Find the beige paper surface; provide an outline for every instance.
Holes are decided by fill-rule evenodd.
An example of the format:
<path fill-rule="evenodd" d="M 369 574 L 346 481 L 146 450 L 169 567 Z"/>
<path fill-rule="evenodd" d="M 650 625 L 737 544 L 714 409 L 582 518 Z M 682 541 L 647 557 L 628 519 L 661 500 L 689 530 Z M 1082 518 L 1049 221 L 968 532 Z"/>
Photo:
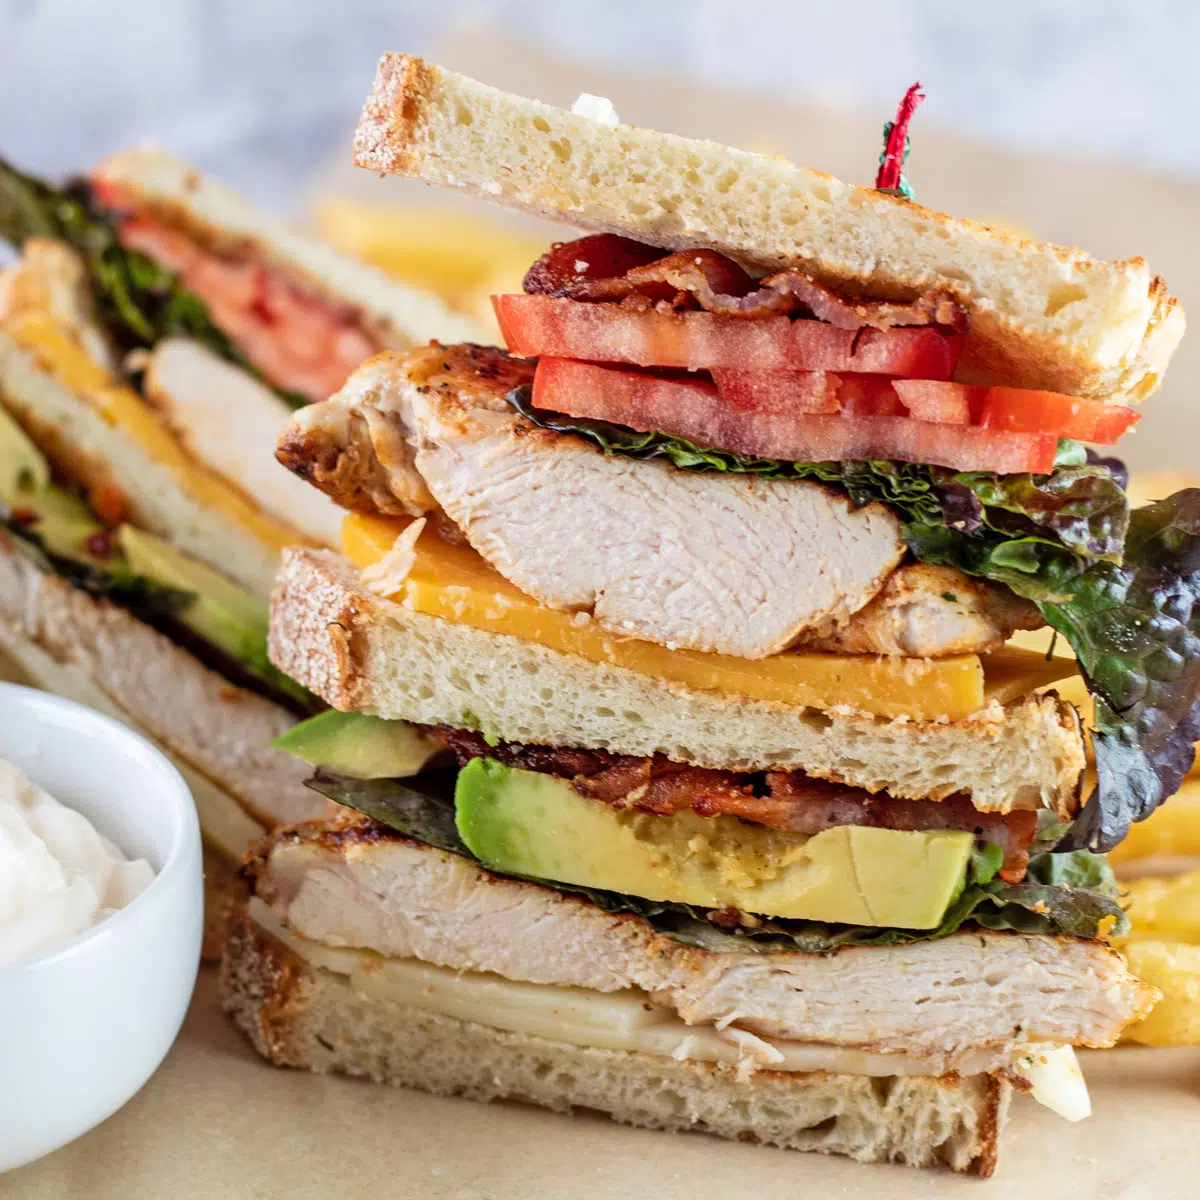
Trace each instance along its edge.
<path fill-rule="evenodd" d="M 1200 1051 L 1132 1048 L 1083 1055 L 1096 1112 L 1092 1119 L 1073 1125 L 1019 1096 L 1003 1140 L 999 1172 L 990 1183 L 944 1171 L 919 1171 L 726 1142 L 700 1134 L 664 1134 L 625 1128 L 593 1115 L 562 1116 L 514 1104 L 484 1105 L 348 1080 L 277 1069 L 263 1063 L 217 1011 L 213 971 L 204 971 L 183 1035 L 159 1073 L 126 1108 L 71 1146 L 0 1179 L 3 1200 L 296 1200 L 361 1197 L 384 1200 L 755 1200 L 981 1197 L 1033 1198 L 1180 1197 L 1200 1195 Z"/>

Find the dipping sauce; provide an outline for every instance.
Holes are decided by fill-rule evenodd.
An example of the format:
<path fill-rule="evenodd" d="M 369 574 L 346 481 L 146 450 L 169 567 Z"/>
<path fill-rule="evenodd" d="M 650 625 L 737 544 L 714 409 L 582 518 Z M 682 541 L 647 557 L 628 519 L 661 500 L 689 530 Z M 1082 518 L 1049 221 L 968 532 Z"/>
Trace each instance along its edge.
<path fill-rule="evenodd" d="M 16 766 L 0 757 L 0 966 L 31 956 L 96 925 L 137 896 L 153 880 L 155 872 L 144 859 L 131 860 L 95 829 L 85 816 L 62 804 L 32 781 Z"/>

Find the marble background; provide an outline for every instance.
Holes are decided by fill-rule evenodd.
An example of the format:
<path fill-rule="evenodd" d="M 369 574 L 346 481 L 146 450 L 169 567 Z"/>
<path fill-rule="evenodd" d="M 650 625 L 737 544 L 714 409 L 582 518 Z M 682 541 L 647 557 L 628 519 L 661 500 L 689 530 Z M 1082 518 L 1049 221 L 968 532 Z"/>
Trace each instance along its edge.
<path fill-rule="evenodd" d="M 721 83 L 758 95 L 781 94 L 874 113 L 888 111 L 909 82 L 920 77 L 930 96 L 921 118 L 938 127 L 1016 147 L 1147 167 L 1200 180 L 1200 5 L 1191 0 L 843 0 L 835 4 L 798 0 L 266 0 L 0 0 L 0 153 L 36 170 L 58 175 L 85 166 L 107 150 L 152 136 L 275 207 L 290 209 L 314 171 L 348 136 L 381 49 L 427 50 L 455 27 L 489 23 L 562 55 Z"/>

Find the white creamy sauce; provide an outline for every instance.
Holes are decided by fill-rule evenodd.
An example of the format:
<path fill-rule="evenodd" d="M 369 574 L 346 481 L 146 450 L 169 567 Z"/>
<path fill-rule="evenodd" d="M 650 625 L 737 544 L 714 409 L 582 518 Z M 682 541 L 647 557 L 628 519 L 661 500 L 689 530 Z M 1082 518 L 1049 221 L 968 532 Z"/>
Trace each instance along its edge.
<path fill-rule="evenodd" d="M 127 904 L 150 884 L 156 874 L 145 860 L 129 860 L 114 844 L 100 834 L 83 815 L 57 801 L 10 762 L 0 758 L 0 967 L 54 946 L 94 926 Z"/>

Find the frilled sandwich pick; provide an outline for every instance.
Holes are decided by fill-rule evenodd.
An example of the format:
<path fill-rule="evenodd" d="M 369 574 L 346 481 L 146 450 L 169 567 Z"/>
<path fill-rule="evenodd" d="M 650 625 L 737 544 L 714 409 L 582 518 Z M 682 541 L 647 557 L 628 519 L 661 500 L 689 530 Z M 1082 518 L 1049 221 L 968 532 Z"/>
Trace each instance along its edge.
<path fill-rule="evenodd" d="M 0 162 L 0 236 L 18 251 L 17 263 L 0 273 L 0 646 L 34 682 L 111 712 L 157 741 L 184 771 L 199 807 L 208 865 L 210 933 L 219 929 L 217 901 L 249 845 L 275 822 L 315 815 L 323 803 L 303 786 L 305 768 L 270 742 L 321 703 L 269 664 L 266 651 L 267 601 L 284 546 L 337 544 L 339 523 L 335 506 L 278 468 L 272 457 L 279 429 L 295 407 L 339 387 L 357 364 L 379 350 L 442 337 L 471 336 L 472 325 L 427 297 L 296 233 L 218 183 L 157 150 L 116 154 L 68 189 L 55 189 Z"/>
<path fill-rule="evenodd" d="M 1182 310 L 1142 262 L 1102 263 L 1076 251 L 1036 244 L 773 159 L 618 124 L 595 107 L 572 113 L 507 95 L 406 56 L 385 56 L 357 134 L 358 164 L 472 191 L 592 231 L 532 264 L 522 294 L 494 298 L 508 349 L 438 345 L 375 357 L 331 399 L 296 413 L 280 440 L 280 460 L 348 508 L 342 551 L 289 551 L 272 605 L 273 663 L 342 712 L 293 735 L 341 815 L 276 832 L 249 863 L 254 895 L 234 915 L 223 971 L 223 1004 L 272 1061 L 477 1097 L 516 1096 L 560 1109 L 583 1105 L 652 1128 L 695 1128 L 784 1146 L 991 1174 L 1010 1091 L 1023 1090 L 1072 1120 L 1089 1111 L 1072 1047 L 1110 1045 L 1156 998 L 1106 941 L 1125 921 L 1102 851 L 1179 786 L 1197 732 L 1200 491 L 1130 512 L 1119 468 L 1080 443 L 1109 444 L 1136 419 L 1182 333 Z M 1095 701 L 1095 791 L 1082 795 L 1089 735 L 1051 686 L 1072 664 L 1004 648 L 1010 633 L 1045 622 L 1073 646 Z M 388 778 L 370 748 L 387 730 L 440 741 L 454 765 L 408 782 Z"/>

